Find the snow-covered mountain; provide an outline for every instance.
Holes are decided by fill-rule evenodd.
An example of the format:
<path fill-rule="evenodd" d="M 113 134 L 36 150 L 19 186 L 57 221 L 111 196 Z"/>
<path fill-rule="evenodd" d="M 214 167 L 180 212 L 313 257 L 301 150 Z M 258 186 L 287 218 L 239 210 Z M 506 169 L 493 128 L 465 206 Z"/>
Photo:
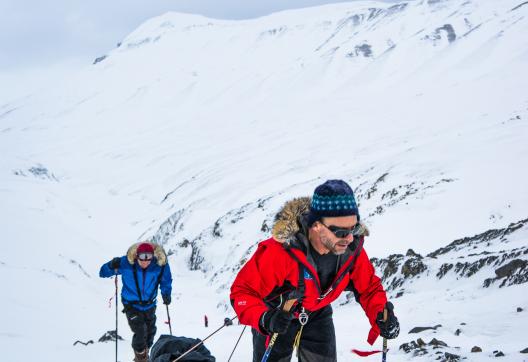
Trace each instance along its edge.
<path fill-rule="evenodd" d="M 59 80 L 44 90 L 20 99 L 0 102 L 0 223 L 3 233 L 0 276 L 4 291 L 1 305 L 4 312 L 0 341 L 9 362 L 37 358 L 56 361 L 97 361 L 113 358 L 113 344 L 71 345 L 77 340 L 96 339 L 115 326 L 115 312 L 107 302 L 114 292 L 113 282 L 97 278 L 100 264 L 124 252 L 130 243 L 151 237 L 171 251 L 170 261 L 175 279 L 171 316 L 176 334 L 202 338 L 211 332 L 202 326 L 203 315 L 208 314 L 212 327 L 231 315 L 227 292 L 236 272 L 253 251 L 258 241 L 268 237 L 276 210 L 291 197 L 310 195 L 314 187 L 329 178 L 342 178 L 352 183 L 360 203 L 360 210 L 372 233 L 365 244 L 394 300 L 404 333 L 393 344 L 390 361 L 449 359 L 445 352 L 480 361 L 495 359 L 495 349 L 504 352 L 503 360 L 523 361 L 528 302 L 526 282 L 528 193 L 526 188 L 528 152 L 528 36 L 528 3 L 521 0 L 427 0 L 397 3 L 362 1 L 281 12 L 254 20 L 228 21 L 171 13 L 147 21 L 112 50 L 73 77 Z M 366 349 L 367 322 L 359 306 L 343 296 L 335 310 L 339 361 L 355 360 L 350 348 Z M 207 344 L 219 361 L 227 360 L 242 327 L 227 328 Z M 414 326 L 438 326 L 417 336 L 428 340 L 433 336 L 449 345 L 434 350 L 415 341 Z M 131 359 L 130 334 L 122 315 L 119 332 L 127 341 L 120 345 L 120 360 Z M 251 357 L 250 337 L 247 331 L 233 359 L 246 362 Z M 158 312 L 160 333 L 168 333 L 161 307 Z M 470 353 L 472 346 L 481 346 L 484 352 Z"/>

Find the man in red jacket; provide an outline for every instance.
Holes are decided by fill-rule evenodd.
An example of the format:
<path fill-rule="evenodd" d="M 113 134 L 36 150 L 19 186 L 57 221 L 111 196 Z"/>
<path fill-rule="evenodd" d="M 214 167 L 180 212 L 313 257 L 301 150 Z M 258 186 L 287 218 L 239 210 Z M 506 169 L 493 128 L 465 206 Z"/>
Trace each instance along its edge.
<path fill-rule="evenodd" d="M 352 291 L 364 310 L 371 324 L 368 341 L 371 345 L 379 335 L 389 339 L 396 338 L 399 333 L 399 323 L 394 314 L 392 304 L 387 301 L 386 294 L 363 247 L 364 237 L 368 235 L 368 230 L 359 222 L 360 218 L 353 192 L 349 185 L 341 180 L 330 180 L 316 188 L 312 198 L 305 197 L 289 201 L 277 215 L 272 232 L 273 237 L 260 243 L 255 253 L 239 272 L 231 288 L 230 299 L 241 323 L 252 326 L 253 338 L 253 362 L 261 362 L 271 335 L 275 333 L 279 334 L 267 362 L 290 362 L 294 347 L 298 348 L 299 362 L 336 362 L 336 346 L 331 304 L 345 290 Z M 296 301 L 289 311 L 286 305 L 287 300 Z M 384 322 L 383 313 L 386 308 L 388 317 Z"/>

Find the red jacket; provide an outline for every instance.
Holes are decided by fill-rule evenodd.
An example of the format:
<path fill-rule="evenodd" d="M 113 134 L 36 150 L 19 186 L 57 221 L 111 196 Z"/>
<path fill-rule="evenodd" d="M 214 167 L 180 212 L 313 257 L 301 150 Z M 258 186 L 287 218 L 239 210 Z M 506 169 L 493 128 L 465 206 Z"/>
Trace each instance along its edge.
<path fill-rule="evenodd" d="M 273 230 L 273 237 L 260 243 L 255 253 L 239 272 L 231 288 L 231 302 L 241 323 L 260 330 L 259 321 L 263 313 L 273 306 L 275 302 L 284 298 L 299 287 L 300 265 L 304 268 L 302 272 L 305 287 L 302 305 L 307 311 L 314 311 L 323 308 L 338 298 L 345 289 L 352 290 L 365 312 L 372 326 L 367 340 L 372 345 L 380 333 L 375 321 L 378 312 L 383 311 L 387 298 L 380 280 L 375 274 L 374 268 L 362 246 L 364 236 L 356 238 L 345 254 L 340 257 L 338 272 L 331 286 L 326 290 L 321 290 L 318 276 L 314 267 L 307 257 L 306 248 L 308 241 L 297 219 L 309 204 L 309 199 L 303 198 L 294 200 L 286 204 L 284 209 L 278 214 L 278 219 Z M 289 219 L 284 223 L 281 215 Z"/>

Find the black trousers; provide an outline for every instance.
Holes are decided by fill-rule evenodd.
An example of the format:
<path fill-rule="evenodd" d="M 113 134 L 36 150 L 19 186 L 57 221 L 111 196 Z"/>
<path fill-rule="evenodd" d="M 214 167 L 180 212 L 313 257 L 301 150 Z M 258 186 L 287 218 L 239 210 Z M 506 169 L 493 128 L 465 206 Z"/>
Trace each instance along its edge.
<path fill-rule="evenodd" d="M 308 322 L 304 327 L 302 331 L 298 353 L 298 362 L 337 362 L 335 331 L 333 323 L 331 306 L 327 306 L 320 310 L 311 313 Z M 285 334 L 279 334 L 267 362 L 287 362 L 291 361 L 293 350 L 294 339 L 301 326 L 298 320 L 294 319 Z M 267 336 L 261 334 L 252 328 L 253 338 L 253 362 L 260 362 L 266 350 L 266 342 Z"/>
<path fill-rule="evenodd" d="M 156 333 L 156 306 L 145 311 L 138 310 L 129 305 L 125 305 L 124 309 L 130 328 L 134 334 L 132 340 L 132 346 L 135 351 L 140 352 L 144 351 L 147 347 L 150 348 L 153 344 L 154 337 Z"/>

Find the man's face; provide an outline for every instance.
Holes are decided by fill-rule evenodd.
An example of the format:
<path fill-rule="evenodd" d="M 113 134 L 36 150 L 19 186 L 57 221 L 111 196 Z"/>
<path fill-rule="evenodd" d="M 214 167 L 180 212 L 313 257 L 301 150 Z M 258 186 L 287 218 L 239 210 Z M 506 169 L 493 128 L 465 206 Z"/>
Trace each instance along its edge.
<path fill-rule="evenodd" d="M 138 260 L 138 262 L 141 268 L 144 269 L 145 269 L 150 265 L 151 261 L 152 260 Z"/>
<path fill-rule="evenodd" d="M 138 261 L 138 263 L 142 269 L 146 269 L 150 264 L 153 257 L 153 253 L 149 253 L 143 252 L 142 253 L 138 253 L 137 257 Z"/>
<path fill-rule="evenodd" d="M 343 237 L 338 237 L 331 229 L 335 230 L 338 229 L 345 229 L 352 230 L 357 223 L 357 216 L 351 215 L 352 216 L 334 217 L 326 217 L 321 220 L 316 222 L 315 229 L 319 237 L 319 241 L 326 250 L 336 255 L 340 255 L 344 253 L 349 245 L 353 240 L 353 236 L 351 233 Z M 338 235 L 341 234 L 338 230 Z"/>

